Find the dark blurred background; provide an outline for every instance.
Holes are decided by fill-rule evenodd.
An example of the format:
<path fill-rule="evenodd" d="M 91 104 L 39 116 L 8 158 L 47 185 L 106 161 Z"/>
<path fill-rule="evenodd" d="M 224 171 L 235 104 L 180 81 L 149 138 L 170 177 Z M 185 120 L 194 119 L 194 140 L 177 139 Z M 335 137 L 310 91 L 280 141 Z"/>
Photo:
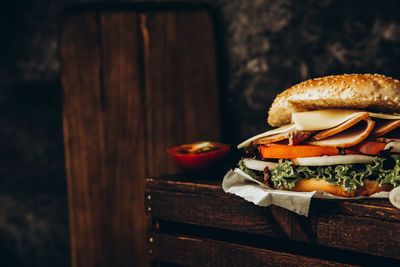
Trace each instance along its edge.
<path fill-rule="evenodd" d="M 58 57 L 57 28 L 60 11 L 70 4 L 93 3 L 99 1 L 45 0 L 10 0 L 1 2 L 0 15 L 0 138 L 1 142 L 0 193 L 0 257 L 2 266 L 70 266 L 67 198 L 62 129 L 62 92 Z M 180 2 L 205 3 L 218 13 L 218 34 L 221 38 L 222 50 L 221 58 L 222 76 L 227 92 L 227 108 L 233 111 L 230 121 L 236 130 L 231 133 L 231 141 L 238 142 L 267 128 L 266 121 L 267 109 L 276 94 L 294 84 L 309 78 L 331 74 L 352 73 L 380 73 L 400 79 L 400 2 L 395 0 L 367 1 L 335 1 L 243 0 L 191 1 Z M 101 1 L 118 3 L 121 1 Z"/>

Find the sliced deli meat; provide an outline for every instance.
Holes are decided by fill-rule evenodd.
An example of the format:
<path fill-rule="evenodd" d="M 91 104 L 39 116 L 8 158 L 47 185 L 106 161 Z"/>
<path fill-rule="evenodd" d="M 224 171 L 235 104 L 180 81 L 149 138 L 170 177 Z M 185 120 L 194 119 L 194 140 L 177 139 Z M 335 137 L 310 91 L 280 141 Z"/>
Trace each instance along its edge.
<path fill-rule="evenodd" d="M 268 144 L 285 140 L 286 138 L 287 140 L 288 132 L 282 132 L 284 133 L 280 133 L 264 137 L 261 138 L 254 141 L 253 140 L 253 144 L 257 145 L 260 144 Z"/>
<path fill-rule="evenodd" d="M 295 129 L 290 129 L 288 131 L 269 136 L 258 139 L 253 142 L 255 145 L 266 144 L 287 140 L 288 145 L 295 145 L 300 143 L 309 138 L 312 133 L 314 133 L 314 131 L 303 131 Z"/>
<path fill-rule="evenodd" d="M 380 142 L 374 141 L 364 141 L 351 148 L 349 148 L 353 151 L 355 151 L 359 153 L 359 154 L 374 155 L 380 155 L 382 151 L 386 149 L 386 147 L 387 143 Z"/>
<path fill-rule="evenodd" d="M 387 150 L 394 153 L 400 153 L 400 142 L 392 142 L 388 143 L 385 147 L 385 150 Z"/>
<path fill-rule="evenodd" d="M 292 159 L 293 164 L 301 166 L 321 166 L 334 165 L 343 164 L 362 163 L 366 164 L 373 163 L 374 161 L 374 157 L 370 156 L 362 155 L 338 155 L 336 156 L 332 156 L 312 157 L 298 158 Z"/>
<path fill-rule="evenodd" d="M 295 129 L 295 125 L 291 124 L 289 125 L 285 125 L 275 129 L 259 134 L 244 141 L 238 145 L 237 146 L 238 149 L 246 147 L 249 145 L 254 141 L 261 138 L 278 134 L 291 131 L 293 129 Z"/>
<path fill-rule="evenodd" d="M 321 140 L 311 141 L 307 143 L 310 145 L 321 146 L 336 147 L 340 147 L 345 148 L 353 146 L 361 142 L 366 138 L 367 138 L 373 129 L 375 122 L 368 117 L 355 125 L 335 135 L 326 138 Z"/>
<path fill-rule="evenodd" d="M 400 140 L 397 141 L 393 141 L 384 143 L 385 142 L 369 141 L 364 141 L 351 148 L 350 149 L 361 154 L 380 156 L 382 151 L 385 151 L 393 153 L 400 153 Z"/>
<path fill-rule="evenodd" d="M 371 139 L 372 138 L 380 137 L 392 131 L 400 126 L 400 120 L 380 120 L 376 121 L 374 128 L 370 135 Z"/>
<path fill-rule="evenodd" d="M 349 128 L 353 126 L 362 120 L 366 119 L 369 116 L 367 112 L 361 112 L 353 114 L 355 115 L 355 116 L 335 127 L 328 129 L 320 131 L 319 133 L 313 136 L 313 140 L 319 140 L 332 136 Z"/>

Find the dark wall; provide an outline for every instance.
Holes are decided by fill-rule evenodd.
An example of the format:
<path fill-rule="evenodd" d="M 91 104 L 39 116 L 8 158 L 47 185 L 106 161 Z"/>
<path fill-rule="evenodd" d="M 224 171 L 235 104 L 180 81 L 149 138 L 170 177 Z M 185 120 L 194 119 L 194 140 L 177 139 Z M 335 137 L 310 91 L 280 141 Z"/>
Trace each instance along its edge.
<path fill-rule="evenodd" d="M 0 11 L 0 90 L 0 131 L 1 153 L 0 178 L 0 259 L 9 266 L 69 266 L 69 249 L 67 195 L 64 167 L 61 112 L 62 108 L 62 91 L 59 78 L 59 65 L 57 53 L 57 22 L 59 12 L 70 3 L 87 3 L 96 1 L 40 0 L 15 0 L 3 5 Z M 208 4 L 217 11 L 222 48 L 221 53 L 221 71 L 225 86 L 226 108 L 234 115 L 223 118 L 228 127 L 229 139 L 235 143 L 267 128 L 266 121 L 267 108 L 277 93 L 298 82 L 313 77 L 344 73 L 381 73 L 400 79 L 400 2 L 395 0 L 367 1 L 306 1 L 264 0 L 244 1 L 240 0 L 188 1 L 181 2 L 202 2 Z"/>

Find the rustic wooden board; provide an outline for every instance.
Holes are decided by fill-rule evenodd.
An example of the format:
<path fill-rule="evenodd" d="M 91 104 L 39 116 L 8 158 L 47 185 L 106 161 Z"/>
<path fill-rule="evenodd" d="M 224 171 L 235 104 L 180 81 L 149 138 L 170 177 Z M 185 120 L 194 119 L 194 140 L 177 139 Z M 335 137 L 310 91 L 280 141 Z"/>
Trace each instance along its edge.
<path fill-rule="evenodd" d="M 165 148 L 186 143 L 202 140 L 219 141 L 220 137 L 219 97 L 218 93 L 213 25 L 211 18 L 205 10 L 199 11 L 151 13 L 146 15 L 141 14 L 141 27 L 143 36 L 146 97 L 147 111 L 147 151 L 151 152 L 148 156 L 148 171 L 150 176 L 157 177 L 161 175 L 177 173 L 179 171 L 170 160 L 165 152 Z"/>
<path fill-rule="evenodd" d="M 185 8 L 175 10 L 170 7 L 153 9 L 149 4 L 136 9 L 134 5 L 126 11 L 114 9 L 109 10 L 95 9 L 66 13 L 60 26 L 60 51 L 64 102 L 63 119 L 66 166 L 68 184 L 72 266 L 148 266 L 149 260 L 145 243 L 146 227 L 144 209 L 144 189 L 145 177 L 177 172 L 169 160 L 165 149 L 170 146 L 203 139 L 219 141 L 220 136 L 219 99 L 217 86 L 213 22 L 205 9 Z"/>
<path fill-rule="evenodd" d="M 72 265 L 77 267 L 87 263 L 87 266 L 94 266 L 101 262 L 107 261 L 107 251 L 106 242 L 95 242 L 99 234 L 107 238 L 107 232 L 102 221 L 94 221 L 92 214 L 102 214 L 102 217 L 110 217 L 102 207 L 109 201 L 105 198 L 98 199 L 95 195 L 99 192 L 104 192 L 105 188 L 103 171 L 105 166 L 105 156 L 103 152 L 105 147 L 103 135 L 104 129 L 103 117 L 96 115 L 101 113 L 100 64 L 100 56 L 101 52 L 97 40 L 98 29 L 95 14 L 89 14 L 70 17 L 68 23 L 64 24 L 61 39 L 62 47 L 60 51 L 63 64 L 62 68 L 63 74 L 61 78 L 63 85 L 68 89 L 64 91 L 64 101 L 63 120 L 65 151 L 66 169 L 68 180 L 68 190 L 71 241 Z"/>
<path fill-rule="evenodd" d="M 312 200 L 311 212 L 308 218 L 275 206 L 265 208 L 254 205 L 236 196 L 224 193 L 221 188 L 220 181 L 205 181 L 197 182 L 192 179 L 165 179 L 147 179 L 146 205 L 151 208 L 151 215 L 153 219 L 158 219 L 224 229 L 272 237 L 281 238 L 323 246 L 400 259 L 400 210 L 391 206 L 387 199 L 344 201 L 316 199 Z"/>
<path fill-rule="evenodd" d="M 63 63 L 64 107 L 64 128 L 67 177 L 68 177 L 72 256 L 73 266 L 130 266 L 134 264 L 142 266 L 146 264 L 145 235 L 143 231 L 146 227 L 144 218 L 134 214 L 144 214 L 144 189 L 145 164 L 144 119 L 142 113 L 144 106 L 141 100 L 137 41 L 138 15 L 112 14 L 100 15 L 92 13 L 70 16 L 65 24 L 61 40 L 61 55 Z"/>
<path fill-rule="evenodd" d="M 112 201 L 106 206 L 111 212 L 111 218 L 104 218 L 108 224 L 109 230 L 113 238 L 109 240 L 108 247 L 111 252 L 112 266 L 130 266 L 134 265 L 143 266 L 147 264 L 145 243 L 145 233 L 141 230 L 146 228 L 145 218 L 139 214 L 144 214 L 143 192 L 144 182 L 142 178 L 146 173 L 145 166 L 146 162 L 145 121 L 143 114 L 145 107 L 141 85 L 140 58 L 140 27 L 139 15 L 134 13 L 104 13 L 99 15 L 99 22 L 101 26 L 102 62 L 102 76 L 104 90 L 103 95 L 103 113 L 105 124 L 105 154 L 108 171 L 105 180 L 109 188 L 104 192 L 111 195 Z"/>
<path fill-rule="evenodd" d="M 228 243 L 214 240 L 192 237 L 176 235 L 163 234 L 155 232 L 150 233 L 153 241 L 150 247 L 153 259 L 188 266 L 240 266 L 339 266 L 357 266 L 340 263 L 333 261 L 325 260 L 282 252 L 278 252 L 266 249 L 258 248 L 242 245 Z"/>

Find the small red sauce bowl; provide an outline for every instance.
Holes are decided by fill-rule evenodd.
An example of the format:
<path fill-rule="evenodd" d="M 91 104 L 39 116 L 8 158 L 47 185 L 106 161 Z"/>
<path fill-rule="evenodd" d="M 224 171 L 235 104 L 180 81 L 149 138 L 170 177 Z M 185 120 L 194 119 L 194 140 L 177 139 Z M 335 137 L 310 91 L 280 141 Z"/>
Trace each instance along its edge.
<path fill-rule="evenodd" d="M 201 171 L 215 165 L 225 159 L 229 153 L 230 149 L 229 145 L 221 143 L 204 141 L 186 144 L 168 148 L 167 151 L 175 164 L 181 169 L 188 172 Z"/>

